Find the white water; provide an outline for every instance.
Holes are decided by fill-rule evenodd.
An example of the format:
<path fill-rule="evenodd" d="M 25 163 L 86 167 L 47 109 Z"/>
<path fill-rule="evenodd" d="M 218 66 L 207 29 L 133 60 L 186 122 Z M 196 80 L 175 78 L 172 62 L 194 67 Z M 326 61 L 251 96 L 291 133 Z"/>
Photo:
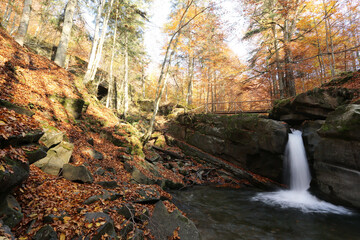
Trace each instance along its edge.
<path fill-rule="evenodd" d="M 312 212 L 315 213 L 325 213 L 344 214 L 349 215 L 353 213 L 344 207 L 334 205 L 318 199 L 309 193 L 308 190 L 310 186 L 311 177 L 302 138 L 302 134 L 299 130 L 294 130 L 289 135 L 289 140 L 286 149 L 286 167 L 289 171 L 290 181 L 290 190 L 283 190 L 275 192 L 265 193 L 260 193 L 251 199 L 257 201 L 261 201 L 267 204 L 275 206 L 279 206 L 282 208 L 296 208 L 306 213 Z"/>

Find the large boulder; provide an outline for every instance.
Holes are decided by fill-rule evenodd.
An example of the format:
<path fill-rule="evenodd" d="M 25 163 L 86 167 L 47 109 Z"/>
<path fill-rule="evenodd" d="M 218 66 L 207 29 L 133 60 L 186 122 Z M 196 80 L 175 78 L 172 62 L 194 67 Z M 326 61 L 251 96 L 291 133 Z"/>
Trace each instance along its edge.
<path fill-rule="evenodd" d="M 9 158 L 5 158 L 4 161 L 5 159 L 6 168 L 2 170 L 0 168 L 0 201 L 15 187 L 19 185 L 25 180 L 26 180 L 29 175 L 29 165 L 27 162 L 23 162 L 18 160 Z"/>
<path fill-rule="evenodd" d="M 48 148 L 51 148 L 61 143 L 64 139 L 64 133 L 60 131 L 55 128 L 51 127 L 46 127 L 48 128 L 44 128 L 44 134 L 40 139 L 41 144 Z"/>
<path fill-rule="evenodd" d="M 14 228 L 15 226 L 19 224 L 23 217 L 23 215 L 21 212 L 21 208 L 19 204 L 16 200 L 12 195 L 8 195 L 5 199 L 5 200 L 0 202 L 0 216 L 2 216 L 2 219 L 5 225 L 9 226 L 10 228 Z"/>
<path fill-rule="evenodd" d="M 152 233 L 155 237 L 155 239 L 162 240 L 166 240 L 173 236 L 175 230 L 178 229 L 178 234 L 181 240 L 195 240 L 200 239 L 200 234 L 193 222 L 181 214 L 180 210 L 175 210 L 171 213 L 168 212 L 164 204 L 161 201 L 156 204 L 152 215 L 149 223 L 149 227 Z"/>
<path fill-rule="evenodd" d="M 185 114 L 178 117 L 176 122 L 171 123 L 168 132 L 174 137 L 200 149 L 205 152 L 225 160 L 240 167 L 245 168 L 253 172 L 272 179 L 276 181 L 281 181 L 282 177 L 283 156 L 288 136 L 288 126 L 283 122 L 261 118 L 255 115 L 245 114 L 229 116 L 223 116 L 204 114 L 193 115 Z"/>
<path fill-rule="evenodd" d="M 355 183 L 360 183 L 360 130 L 360 105 L 351 104 L 346 106 L 341 106 L 331 113 L 321 128 L 317 131 L 319 135 L 314 152 L 314 177 L 312 186 L 331 200 L 336 201 L 356 207 L 360 209 L 360 185 Z"/>
<path fill-rule="evenodd" d="M 89 170 L 84 166 L 74 166 L 70 164 L 66 164 L 63 166 L 62 175 L 63 177 L 68 180 L 83 183 L 90 183 L 94 182 L 93 177 Z"/>
<path fill-rule="evenodd" d="M 288 99 L 279 101 L 270 112 L 270 118 L 278 120 L 297 123 L 306 120 L 325 120 L 329 113 L 330 113 L 340 106 L 349 103 L 356 96 L 357 92 L 356 90 L 351 90 L 344 88 L 333 88 L 321 89 L 317 88 L 298 95 L 292 99 Z"/>
<path fill-rule="evenodd" d="M 46 157 L 40 160 L 33 164 L 40 168 L 45 172 L 52 175 L 58 175 L 61 168 L 63 168 L 64 164 L 65 164 L 69 163 L 74 147 L 75 146 L 71 143 L 67 143 L 69 142 L 62 141 L 61 143 L 54 147 L 49 150 L 48 149 L 47 155 Z"/>
<path fill-rule="evenodd" d="M 343 139 L 350 140 L 360 141 L 360 104 L 351 104 L 338 107 L 333 113 L 329 114 L 328 118 L 327 118 L 325 123 L 320 130 L 319 134 L 326 137 L 339 138 Z"/>

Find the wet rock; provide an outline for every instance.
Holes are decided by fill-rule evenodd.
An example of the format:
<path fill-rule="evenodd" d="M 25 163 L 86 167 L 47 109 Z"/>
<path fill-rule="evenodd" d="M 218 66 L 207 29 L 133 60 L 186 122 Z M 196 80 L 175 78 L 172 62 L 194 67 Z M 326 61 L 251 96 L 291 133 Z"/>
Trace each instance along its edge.
<path fill-rule="evenodd" d="M 176 230 L 179 226 L 179 237 L 183 240 L 193 240 L 200 239 L 200 235 L 194 223 L 190 220 L 184 216 L 177 210 L 171 213 L 168 212 L 164 204 L 160 200 L 155 206 L 153 214 L 150 218 L 149 227 L 152 233 L 156 239 L 161 240 L 166 240 L 173 235 L 174 230 Z"/>
<path fill-rule="evenodd" d="M 76 182 L 85 183 L 91 183 L 94 181 L 92 175 L 88 169 L 84 166 L 74 166 L 69 164 L 65 164 L 63 167 L 62 174 L 63 177 L 68 180 Z"/>
<path fill-rule="evenodd" d="M 3 216 L 2 219 L 5 225 L 9 226 L 10 228 L 14 228 L 15 226 L 19 224 L 23 217 L 23 215 L 21 212 L 21 208 L 19 204 L 16 200 L 12 195 L 8 195 L 0 204 L 0 216 Z"/>
<path fill-rule="evenodd" d="M 74 147 L 74 145 L 70 143 L 62 141 L 59 145 L 58 145 L 52 148 L 47 152 L 47 156 L 44 158 L 34 163 L 34 165 L 40 168 L 46 173 L 53 175 L 58 175 L 61 168 L 63 168 L 64 164 L 65 164 L 69 163 Z"/>
<path fill-rule="evenodd" d="M 32 239 L 35 240 L 58 240 L 57 235 L 53 228 L 49 225 L 45 225 L 38 231 Z"/>
<path fill-rule="evenodd" d="M 314 171 L 314 176 L 312 182 L 312 186 L 314 190 L 319 192 L 324 195 L 327 200 L 337 202 L 355 207 L 360 208 L 360 188 L 358 184 L 353 184 L 360 181 L 360 136 L 360 105 L 354 104 L 341 106 L 329 115 L 325 122 L 318 131 L 317 143 L 314 152 L 314 163 L 313 167 Z"/>

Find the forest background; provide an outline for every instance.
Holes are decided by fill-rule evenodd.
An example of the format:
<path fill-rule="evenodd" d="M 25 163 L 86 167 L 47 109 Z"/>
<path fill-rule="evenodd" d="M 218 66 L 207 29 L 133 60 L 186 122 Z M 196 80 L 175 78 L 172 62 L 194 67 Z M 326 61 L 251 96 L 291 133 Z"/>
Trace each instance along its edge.
<path fill-rule="evenodd" d="M 245 101 L 283 99 L 319 86 L 339 74 L 358 70 L 360 62 L 360 34 L 359 30 L 360 18 L 360 3 L 356 0 L 264 0 L 236 0 L 230 1 L 238 15 L 240 25 L 245 21 L 247 27 L 244 33 L 239 32 L 237 24 L 227 22 L 222 16 L 229 14 L 220 1 L 177 0 L 171 1 L 171 12 L 167 23 L 161 27 L 166 37 L 161 52 L 164 60 L 158 65 L 151 64 L 151 60 L 144 45 L 144 35 L 147 30 L 145 24 L 157 24 L 150 21 L 151 0 L 96 0 L 91 1 L 79 0 L 7 0 L 0 3 L 1 25 L 22 44 L 35 52 L 45 56 L 77 75 L 89 89 L 108 107 L 126 116 L 131 105 L 141 99 L 155 99 L 163 103 L 173 102 L 193 109 L 200 108 L 206 111 L 211 111 L 213 107 L 230 109 L 234 103 Z M 247 59 L 240 58 L 229 45 L 229 38 L 252 42 Z M 96 21 L 89 23 L 90 16 Z M 29 20 L 25 29 L 23 23 Z"/>

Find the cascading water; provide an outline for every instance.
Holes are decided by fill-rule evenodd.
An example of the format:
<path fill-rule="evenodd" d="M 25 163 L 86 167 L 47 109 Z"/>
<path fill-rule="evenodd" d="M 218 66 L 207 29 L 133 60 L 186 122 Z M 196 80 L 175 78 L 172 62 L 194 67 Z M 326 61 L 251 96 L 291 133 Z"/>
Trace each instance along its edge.
<path fill-rule="evenodd" d="M 340 214 L 353 214 L 348 209 L 325 202 L 318 199 L 309 193 L 308 190 L 310 185 L 311 177 L 306 156 L 305 150 L 302 139 L 302 132 L 297 130 L 293 130 L 289 135 L 289 140 L 286 149 L 286 154 L 285 169 L 288 173 L 290 180 L 290 190 L 283 190 L 275 192 L 265 193 L 260 193 L 251 199 L 257 201 L 261 201 L 267 204 L 277 206 L 284 208 L 297 208 L 305 212 L 331 213 Z"/>

